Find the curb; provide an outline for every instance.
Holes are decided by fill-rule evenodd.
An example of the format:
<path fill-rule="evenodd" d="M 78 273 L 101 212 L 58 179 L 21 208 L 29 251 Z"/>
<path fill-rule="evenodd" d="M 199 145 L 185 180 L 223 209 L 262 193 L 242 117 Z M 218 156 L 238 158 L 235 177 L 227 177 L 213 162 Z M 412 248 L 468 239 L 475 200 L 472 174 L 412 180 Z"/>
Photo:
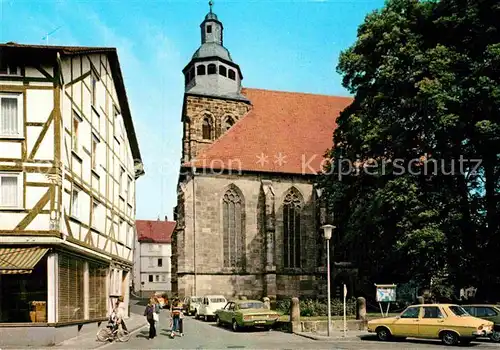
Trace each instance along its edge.
<path fill-rule="evenodd" d="M 357 340 L 358 336 L 354 335 L 347 335 L 346 337 L 340 336 L 329 336 L 331 337 L 326 336 L 322 336 L 311 334 L 310 334 L 303 332 L 294 332 L 295 335 L 310 339 L 317 341 L 352 341 Z"/>

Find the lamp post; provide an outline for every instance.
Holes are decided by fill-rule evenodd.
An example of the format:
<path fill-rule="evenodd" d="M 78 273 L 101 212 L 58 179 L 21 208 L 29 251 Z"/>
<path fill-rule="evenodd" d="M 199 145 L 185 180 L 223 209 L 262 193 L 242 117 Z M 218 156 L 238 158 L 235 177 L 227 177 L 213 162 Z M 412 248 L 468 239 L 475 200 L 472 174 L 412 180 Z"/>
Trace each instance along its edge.
<path fill-rule="evenodd" d="M 331 238 L 333 229 L 336 227 L 334 226 L 329 224 L 321 226 L 323 230 L 325 241 L 326 241 L 327 255 L 327 302 L 328 318 L 327 335 L 330 336 L 331 320 L 331 306 L 330 293 L 331 289 L 330 282 L 330 253 L 329 242 Z"/>

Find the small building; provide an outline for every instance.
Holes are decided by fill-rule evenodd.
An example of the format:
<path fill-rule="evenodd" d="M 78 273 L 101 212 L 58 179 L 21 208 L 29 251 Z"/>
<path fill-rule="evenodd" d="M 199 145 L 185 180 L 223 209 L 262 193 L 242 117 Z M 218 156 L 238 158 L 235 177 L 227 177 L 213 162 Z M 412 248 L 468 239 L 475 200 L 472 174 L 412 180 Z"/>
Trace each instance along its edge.
<path fill-rule="evenodd" d="M 134 276 L 134 292 L 141 297 L 146 297 L 156 292 L 171 294 L 171 258 L 172 254 L 171 239 L 176 223 L 172 221 L 168 221 L 166 217 L 164 221 L 158 220 L 136 220 L 137 239 L 135 243 Z"/>
<path fill-rule="evenodd" d="M 100 321 L 106 320 L 113 305 L 121 295 L 128 304 L 130 272 L 132 268 L 135 218 L 135 182 L 144 172 L 116 48 L 21 45 L 14 43 L 0 44 L 0 347 L 8 345 L 46 346 L 76 336 L 82 331 L 97 330 Z"/>

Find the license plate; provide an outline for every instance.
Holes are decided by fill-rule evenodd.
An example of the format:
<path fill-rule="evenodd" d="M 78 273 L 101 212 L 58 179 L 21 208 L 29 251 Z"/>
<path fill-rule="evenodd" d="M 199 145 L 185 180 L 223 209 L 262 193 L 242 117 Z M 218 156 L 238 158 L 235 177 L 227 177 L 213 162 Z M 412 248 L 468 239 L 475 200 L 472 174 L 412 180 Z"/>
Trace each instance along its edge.
<path fill-rule="evenodd" d="M 259 324 L 266 323 L 266 321 L 255 321 L 256 324 Z"/>

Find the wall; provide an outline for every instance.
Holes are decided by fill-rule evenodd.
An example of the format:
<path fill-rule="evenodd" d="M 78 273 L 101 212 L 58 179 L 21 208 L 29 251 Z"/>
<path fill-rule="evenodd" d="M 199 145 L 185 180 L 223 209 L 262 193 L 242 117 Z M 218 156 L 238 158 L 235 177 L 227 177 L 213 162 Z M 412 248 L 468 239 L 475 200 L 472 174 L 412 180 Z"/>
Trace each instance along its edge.
<path fill-rule="evenodd" d="M 179 203 L 182 207 L 175 238 L 177 271 L 179 293 L 195 293 L 199 295 L 217 292 L 230 296 L 234 294 L 248 293 L 254 295 L 263 293 L 263 276 L 265 272 L 266 252 L 263 218 L 262 180 L 271 180 L 275 197 L 276 227 L 274 256 L 276 265 L 278 295 L 291 293 L 310 294 L 315 292 L 316 284 L 312 282 L 317 271 L 317 246 L 320 234 L 316 219 L 316 207 L 314 201 L 312 180 L 301 176 L 217 175 L 199 175 L 194 178 L 195 198 L 196 209 L 193 214 L 193 181 L 190 177 L 183 184 L 184 191 L 179 198 Z M 231 186 L 236 186 L 241 192 L 244 198 L 246 245 L 246 269 L 237 273 L 223 268 L 223 252 L 221 218 L 221 201 L 225 191 Z M 285 196 L 292 187 L 300 193 L 304 207 L 301 218 L 302 248 L 302 269 L 285 269 L 283 265 L 283 243 L 282 204 Z M 194 285 L 195 261 L 196 259 L 196 291 Z"/>
<path fill-rule="evenodd" d="M 135 292 L 148 291 L 171 291 L 171 262 L 172 248 L 170 243 L 144 243 L 138 242 L 137 249 L 138 249 L 136 262 L 134 267 L 135 271 Z M 158 266 L 158 259 L 162 259 L 162 266 Z M 154 280 L 150 282 L 149 278 L 150 274 Z"/>

